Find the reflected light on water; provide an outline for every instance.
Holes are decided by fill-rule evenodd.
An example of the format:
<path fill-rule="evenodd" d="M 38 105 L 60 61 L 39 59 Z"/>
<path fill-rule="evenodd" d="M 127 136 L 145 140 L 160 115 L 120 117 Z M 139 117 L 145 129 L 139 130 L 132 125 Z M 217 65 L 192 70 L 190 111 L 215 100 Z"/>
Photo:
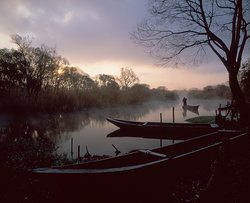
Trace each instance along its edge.
<path fill-rule="evenodd" d="M 80 153 L 82 157 L 86 152 L 86 145 L 91 155 L 108 155 L 115 156 L 115 150 L 112 144 L 123 154 L 136 149 L 151 149 L 172 144 L 173 140 L 165 140 L 130 137 L 106 137 L 110 133 L 117 130 L 118 128 L 112 124 L 106 121 L 106 117 L 112 117 L 126 120 L 141 121 L 160 121 L 160 114 L 162 114 L 162 122 L 173 122 L 173 106 L 174 110 L 175 122 L 185 122 L 186 119 L 198 116 L 197 114 L 189 111 L 186 112 L 184 117 L 183 112 L 182 103 L 180 101 L 176 102 L 153 102 L 139 105 L 124 107 L 117 107 L 97 109 L 85 110 L 76 113 L 64 114 L 62 119 L 64 123 L 63 126 L 72 125 L 73 127 L 67 126 L 71 129 L 63 133 L 58 143 L 59 149 L 57 151 L 67 153 L 70 157 L 71 147 L 71 138 L 73 138 L 73 144 L 74 158 L 77 157 L 78 144 L 81 149 Z M 189 100 L 189 105 L 200 105 L 199 110 L 199 116 L 215 115 L 215 109 L 218 108 L 219 104 L 226 104 L 227 101 L 221 100 L 214 100 L 210 101 L 206 100 Z"/>

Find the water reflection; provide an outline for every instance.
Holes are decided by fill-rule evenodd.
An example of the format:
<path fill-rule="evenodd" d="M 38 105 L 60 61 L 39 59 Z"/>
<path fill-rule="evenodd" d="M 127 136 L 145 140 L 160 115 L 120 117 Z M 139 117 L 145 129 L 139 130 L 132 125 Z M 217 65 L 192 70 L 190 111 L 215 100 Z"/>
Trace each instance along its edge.
<path fill-rule="evenodd" d="M 140 138 L 134 139 L 107 139 L 106 135 L 117 129 L 118 128 L 106 121 L 106 117 L 120 118 L 130 120 L 143 120 L 147 119 L 154 120 L 154 119 L 159 120 L 159 114 L 157 113 L 155 118 L 151 117 L 147 118 L 148 115 L 152 115 L 159 110 L 163 112 L 169 109 L 174 105 L 178 104 L 174 102 L 170 103 L 164 102 L 153 102 L 149 103 L 146 103 L 142 105 L 135 105 L 124 107 L 114 107 L 98 109 L 86 109 L 82 111 L 73 113 L 71 115 L 74 119 L 75 115 L 81 120 L 81 115 L 88 115 L 88 120 L 90 121 L 87 125 L 77 129 L 74 131 L 67 133 L 63 136 L 64 140 L 61 140 L 60 147 L 60 151 L 66 151 L 66 153 L 70 153 L 71 149 L 70 150 L 69 136 L 74 137 L 74 151 L 76 151 L 76 148 L 79 144 L 84 150 L 87 145 L 91 154 L 105 154 L 113 156 L 115 155 L 115 149 L 111 146 L 115 145 L 122 153 L 126 153 L 131 150 L 141 148 L 154 148 L 159 147 L 159 141 L 155 140 L 151 140 L 145 141 Z M 82 154 L 86 153 L 86 151 L 82 150 L 81 153 Z"/>
<path fill-rule="evenodd" d="M 110 123 L 106 121 L 106 117 L 118 118 L 126 120 L 139 121 L 160 121 L 160 115 L 162 112 L 162 118 L 163 122 L 173 122 L 172 113 L 172 107 L 175 107 L 175 122 L 185 122 L 185 119 L 196 116 L 197 114 L 190 111 L 186 112 L 186 116 L 184 118 L 182 104 L 179 100 L 175 102 L 155 102 L 132 106 L 125 107 L 115 107 L 99 109 L 93 109 L 81 112 L 77 112 L 78 116 L 82 114 L 83 112 L 89 116 L 90 124 L 66 135 L 74 138 L 74 146 L 81 145 L 83 149 L 88 146 L 90 153 L 103 154 L 107 154 L 113 156 L 115 155 L 115 151 L 111 144 L 114 144 L 122 153 L 126 153 L 130 150 L 144 148 L 152 149 L 160 146 L 160 140 L 149 137 L 145 139 L 141 136 L 115 136 L 111 136 L 117 133 L 118 128 Z M 216 102 L 195 100 L 194 101 L 190 99 L 189 101 L 194 104 L 196 103 L 200 104 L 199 111 L 199 115 L 215 115 L 215 110 L 218 107 L 219 103 L 223 103 L 222 99 Z M 66 139 L 61 144 L 61 149 L 69 153 L 70 151 L 70 142 Z M 164 139 L 162 145 L 172 144 L 172 140 L 168 140 Z M 210 104 L 212 110 L 205 110 L 202 106 L 207 106 L 206 102 Z M 84 149 L 81 153 L 85 153 Z"/>
<path fill-rule="evenodd" d="M 7 170 L 6 174 L 10 175 L 12 173 L 20 173 L 30 168 L 43 167 L 49 167 L 52 165 L 57 165 L 59 160 L 60 162 L 63 158 L 63 154 L 62 156 L 55 154 L 56 149 L 56 145 L 55 136 L 51 136 L 52 134 L 46 130 L 41 126 L 34 126 L 30 121 L 28 117 L 19 116 L 15 116 L 10 120 L 8 125 L 4 128 L 2 127 L 0 131 L 0 151 L 1 157 L 0 164 L 0 168 L 2 172 Z"/>
<path fill-rule="evenodd" d="M 183 111 L 182 105 L 181 101 L 167 102 L 151 102 L 140 105 L 133 105 L 125 107 L 93 108 L 70 113 L 64 113 L 52 115 L 38 115 L 26 116 L 26 118 L 18 118 L 22 120 L 28 119 L 34 129 L 42 129 L 58 149 L 58 153 L 66 153 L 70 158 L 71 150 L 71 138 L 73 138 L 73 155 L 75 159 L 78 151 L 78 146 L 82 146 L 80 153 L 82 157 L 86 152 L 86 146 L 87 146 L 90 154 L 94 154 L 101 155 L 105 154 L 113 156 L 115 155 L 115 150 L 112 145 L 116 146 L 121 153 L 126 153 L 132 150 L 145 148 L 150 149 L 160 147 L 160 141 L 149 137 L 145 139 L 141 137 L 122 137 L 106 136 L 119 129 L 117 127 L 106 121 L 106 117 L 118 118 L 126 120 L 141 121 L 160 121 L 160 114 L 162 114 L 162 122 L 173 122 L 173 116 L 172 109 L 174 106 L 175 112 L 175 122 L 185 122 L 185 119 L 193 117 L 198 114 L 190 111 Z M 218 108 L 219 104 L 226 104 L 228 101 L 220 100 L 193 100 L 189 99 L 189 102 L 193 104 L 200 103 L 199 111 L 199 115 L 215 115 L 215 109 Z M 163 140 L 161 144 L 164 145 L 172 144 L 172 140 Z M 17 116 L 10 116 L 5 119 L 11 120 Z M 19 121 L 15 120 L 14 122 L 17 126 Z M 1 116 L 1 121 L 4 119 Z"/>
<path fill-rule="evenodd" d="M 167 140 L 183 140 L 187 139 L 187 135 L 185 134 L 170 134 L 162 132 L 155 133 L 142 131 L 138 130 L 139 131 L 134 132 L 130 130 L 119 129 L 112 132 L 107 135 L 108 138 L 116 138 L 129 137 L 140 138 L 151 139 L 155 139 L 162 140 L 160 139 Z"/>

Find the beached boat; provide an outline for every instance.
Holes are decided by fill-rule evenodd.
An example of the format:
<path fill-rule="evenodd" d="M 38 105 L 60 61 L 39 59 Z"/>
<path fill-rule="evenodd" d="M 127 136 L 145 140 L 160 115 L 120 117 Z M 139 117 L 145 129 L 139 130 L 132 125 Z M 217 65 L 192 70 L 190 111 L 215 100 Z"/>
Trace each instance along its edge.
<path fill-rule="evenodd" d="M 41 184 L 50 187 L 51 193 L 59 194 L 64 201 L 65 199 L 64 194 L 67 198 L 70 189 L 73 193 L 69 198 L 70 200 L 77 195 L 84 199 L 93 201 L 93 197 L 99 200 L 105 199 L 115 201 L 122 199 L 127 198 L 125 202 L 133 200 L 138 200 L 152 198 L 155 200 L 165 198 L 161 195 L 166 193 L 167 184 L 171 185 L 171 181 L 178 181 L 180 178 L 189 177 L 197 172 L 197 168 L 202 167 L 209 168 L 211 163 L 210 160 L 217 159 L 220 153 L 235 153 L 234 149 L 242 149 L 244 145 L 248 146 L 249 134 L 237 131 L 220 131 L 204 135 L 171 145 L 151 150 L 144 149 L 135 151 L 127 154 L 111 158 L 83 163 L 50 168 L 41 168 L 33 169 L 31 173 Z"/>
<path fill-rule="evenodd" d="M 197 137 L 181 142 L 167 146 L 150 150 L 137 150 L 134 152 L 123 155 L 116 157 L 108 158 L 101 160 L 93 161 L 84 163 L 67 165 L 58 167 L 48 168 L 41 168 L 33 169 L 32 172 L 33 174 L 42 175 L 71 175 L 73 174 L 82 176 L 86 178 L 90 178 L 101 177 L 107 175 L 121 176 L 123 174 L 141 174 L 145 172 L 157 172 L 158 168 L 160 170 L 173 166 L 180 161 L 189 160 L 198 155 L 199 156 L 206 152 L 211 152 L 216 148 L 220 146 L 225 142 L 230 143 L 236 142 L 247 138 L 248 134 L 247 132 L 236 131 L 230 130 L 231 131 L 222 130 Z"/>
<path fill-rule="evenodd" d="M 132 132 L 130 133 L 135 135 L 138 133 L 152 134 L 152 133 L 156 135 L 157 136 L 166 136 L 166 139 L 179 139 L 178 136 L 182 139 L 186 139 L 200 135 L 205 134 L 219 130 L 219 126 L 217 124 L 213 124 L 195 123 L 196 124 L 190 123 L 175 123 L 153 122 L 144 122 L 130 121 L 111 118 L 107 118 L 107 120 L 121 129 L 126 130 Z"/>

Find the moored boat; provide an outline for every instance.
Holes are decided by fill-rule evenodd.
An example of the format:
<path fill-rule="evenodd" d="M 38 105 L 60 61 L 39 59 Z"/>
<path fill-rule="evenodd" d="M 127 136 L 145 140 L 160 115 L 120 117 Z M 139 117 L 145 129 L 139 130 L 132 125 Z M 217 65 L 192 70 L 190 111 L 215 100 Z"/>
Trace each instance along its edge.
<path fill-rule="evenodd" d="M 140 150 L 116 157 L 108 158 L 101 160 L 93 161 L 84 163 L 67 165 L 58 167 L 46 168 L 41 168 L 33 169 L 32 172 L 33 174 L 44 175 L 48 174 L 53 175 L 78 175 L 86 178 L 90 177 L 91 178 L 97 177 L 99 178 L 106 175 L 110 176 L 111 175 L 119 177 L 119 176 L 127 174 L 139 174 L 145 172 L 152 172 L 159 169 L 173 166 L 176 162 L 183 161 L 186 159 L 190 160 L 191 157 L 198 156 L 205 152 L 211 152 L 216 148 L 220 146 L 226 141 L 227 143 L 234 142 L 242 140 L 248 136 L 249 134 L 245 132 L 237 131 L 231 131 L 219 130 L 219 131 L 207 134 L 197 137 L 189 139 L 185 141 L 163 147 L 158 148 L 151 150 Z"/>
<path fill-rule="evenodd" d="M 188 135 L 184 133 L 182 134 L 170 134 L 162 132 L 156 133 L 153 132 L 139 131 L 134 132 L 133 130 L 119 129 L 116 130 L 112 132 L 107 135 L 108 138 L 127 137 L 140 138 L 153 139 L 170 140 L 186 140 L 195 137 L 200 136 L 196 134 L 190 134 Z"/>
<path fill-rule="evenodd" d="M 199 115 L 199 110 L 198 112 L 199 106 L 200 105 L 191 106 L 193 105 L 183 105 L 182 107 L 184 111 L 188 111 L 187 110 Z"/>
<path fill-rule="evenodd" d="M 189 177 L 197 172 L 197 168 L 202 167 L 209 168 L 211 163 L 210 160 L 218 158 L 219 153 L 225 153 L 225 149 L 230 149 L 229 153 L 233 153 L 244 147 L 249 145 L 249 134 L 245 132 L 235 131 L 219 131 L 197 137 L 171 145 L 151 150 L 144 149 L 140 150 L 116 157 L 101 160 L 78 164 L 67 165 L 58 167 L 33 169 L 30 173 L 43 185 L 50 188 L 51 194 L 58 194 L 63 201 L 68 200 L 72 201 L 73 198 L 89 201 L 99 201 L 108 200 L 114 202 L 118 200 L 123 200 L 126 202 L 133 200 L 137 202 L 143 199 L 154 198 L 150 200 L 164 200 L 168 185 L 173 181 L 177 181 L 185 177 Z M 68 196 L 69 190 L 72 195 Z"/>
<path fill-rule="evenodd" d="M 133 134 L 141 133 L 150 134 L 152 135 L 152 133 L 156 135 L 157 136 L 166 137 L 166 139 L 178 139 L 179 136 L 182 139 L 186 139 L 208 133 L 214 132 L 220 129 L 220 127 L 216 124 L 192 123 L 175 123 L 153 122 L 144 122 L 130 121 L 111 118 L 107 118 L 108 121 L 120 128 L 120 129 L 130 131 L 132 135 Z"/>

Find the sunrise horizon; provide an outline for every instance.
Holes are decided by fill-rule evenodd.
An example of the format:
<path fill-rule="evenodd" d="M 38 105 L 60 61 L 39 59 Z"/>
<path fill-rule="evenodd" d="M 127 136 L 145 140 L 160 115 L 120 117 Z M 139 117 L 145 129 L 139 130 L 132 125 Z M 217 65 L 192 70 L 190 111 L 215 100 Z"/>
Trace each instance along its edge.
<path fill-rule="evenodd" d="M 217 85 L 228 81 L 228 74 L 222 63 L 215 56 L 208 52 L 202 63 L 194 65 L 189 64 L 184 67 L 180 64 L 178 68 L 169 66 L 165 67 L 157 66 L 157 59 L 150 56 L 146 49 L 134 43 L 131 39 L 130 34 L 139 22 L 145 18 L 147 11 L 147 7 L 144 1 L 135 1 L 115 2 L 107 1 L 106 4 L 99 4 L 90 1 L 78 2 L 74 3 L 70 2 L 60 4 L 60 7 L 57 6 L 57 1 L 53 1 L 49 6 L 45 3 L 38 3 L 30 1 L 20 2 L 15 1 L 7 2 L 3 2 L 1 9 L 6 18 L 0 20 L 1 24 L 0 33 L 2 40 L 0 43 L 0 48 L 10 48 L 14 47 L 10 35 L 17 34 L 23 37 L 31 37 L 32 41 L 32 46 L 38 47 L 44 44 L 49 47 L 55 47 L 59 55 L 66 58 L 71 65 L 79 67 L 85 72 L 91 76 L 99 74 L 109 74 L 118 76 L 121 68 L 127 67 L 132 69 L 139 78 L 141 83 L 149 84 L 151 88 L 156 88 L 160 86 L 164 86 L 170 90 L 179 89 L 202 88 L 208 85 Z M 128 11 L 131 15 L 126 15 Z"/>

